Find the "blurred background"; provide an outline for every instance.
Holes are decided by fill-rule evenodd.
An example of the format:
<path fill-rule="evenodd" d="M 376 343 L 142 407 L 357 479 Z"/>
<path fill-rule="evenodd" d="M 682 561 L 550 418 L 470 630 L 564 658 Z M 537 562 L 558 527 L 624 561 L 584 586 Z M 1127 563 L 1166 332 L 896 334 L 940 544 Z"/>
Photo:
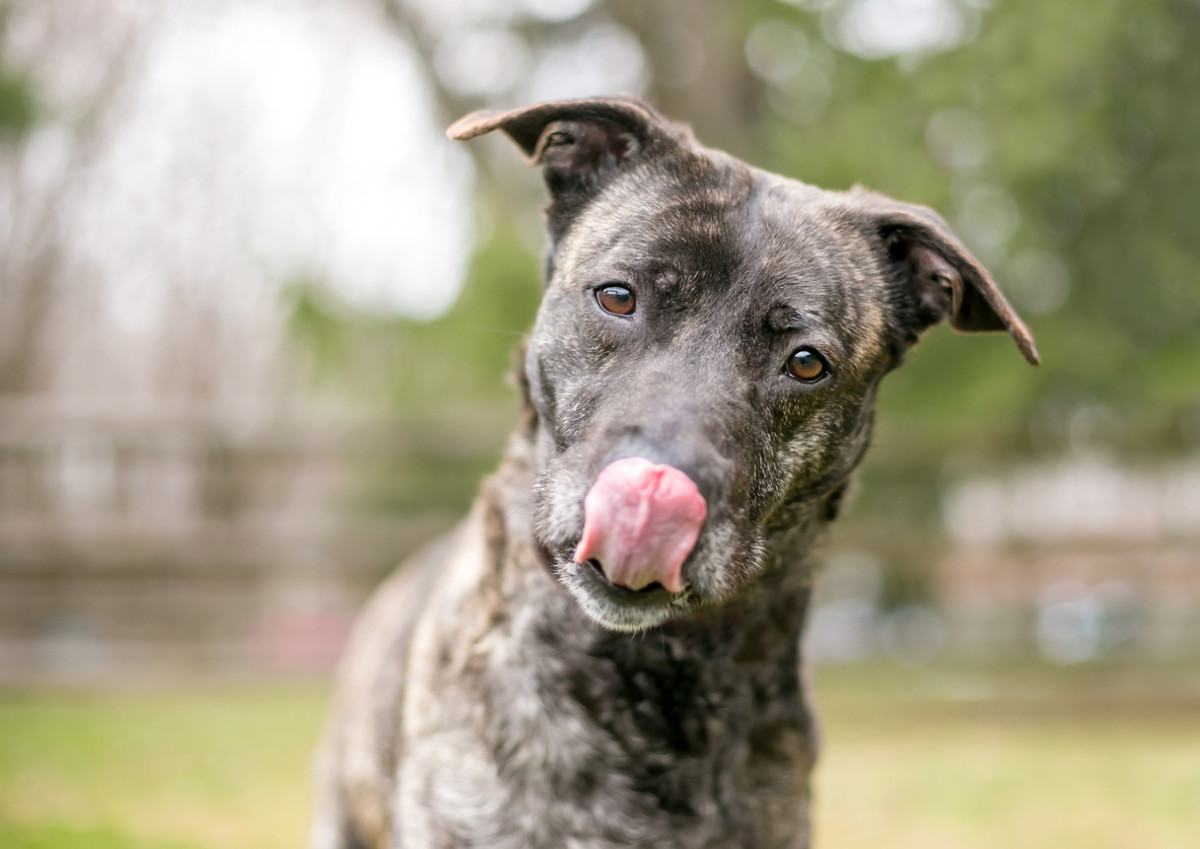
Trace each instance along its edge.
<path fill-rule="evenodd" d="M 877 434 L 849 508 L 832 535 L 808 642 L 825 698 L 830 753 L 817 784 L 820 845 L 1183 847 L 1200 841 L 1200 68 L 1200 1 L 1180 0 L 421 0 L 0 0 L 0 844 L 7 846 L 286 846 L 304 834 L 308 761 L 323 715 L 327 679 L 361 600 L 406 554 L 459 519 L 517 417 L 509 351 L 531 324 L 539 296 L 541 180 L 500 136 L 464 145 L 446 140 L 442 129 L 467 111 L 554 98 L 632 91 L 694 127 L 700 139 L 759 165 L 831 189 L 861 184 L 939 209 L 994 275 L 1036 335 L 1044 365 L 1029 369 L 1006 337 L 961 337 L 937 327 L 883 385 Z"/>

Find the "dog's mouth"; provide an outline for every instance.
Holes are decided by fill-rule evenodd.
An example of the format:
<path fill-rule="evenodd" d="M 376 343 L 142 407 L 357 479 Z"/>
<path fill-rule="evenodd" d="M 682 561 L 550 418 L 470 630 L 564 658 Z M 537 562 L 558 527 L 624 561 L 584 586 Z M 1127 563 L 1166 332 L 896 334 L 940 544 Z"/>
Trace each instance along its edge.
<path fill-rule="evenodd" d="M 707 504 L 698 487 L 685 473 L 671 466 L 654 463 L 639 456 L 616 460 L 602 470 L 588 492 L 584 502 L 584 528 L 572 558 L 576 564 L 592 564 L 616 588 L 639 592 L 657 585 L 670 594 L 681 593 L 687 583 L 682 572 L 684 563 L 695 547 L 707 514 Z"/>
<path fill-rule="evenodd" d="M 678 590 L 671 590 L 656 581 L 634 590 L 613 583 L 605 573 L 601 563 L 593 558 L 581 563 L 579 571 L 589 575 L 583 579 L 590 582 L 592 577 L 604 585 L 602 591 L 606 593 L 613 599 L 636 604 L 639 600 L 643 599 L 655 604 L 674 600 L 682 593 L 688 592 L 689 586 L 686 582 Z"/>
<path fill-rule="evenodd" d="M 688 614 L 692 608 L 694 599 L 690 587 L 686 585 L 678 592 L 672 592 L 656 582 L 635 590 L 613 584 L 596 561 L 575 562 L 564 557 L 558 561 L 557 572 L 559 578 L 587 616 L 598 624 L 610 630 L 629 632 L 643 631 Z"/>
<path fill-rule="evenodd" d="M 605 627 L 626 631 L 643 630 L 685 613 L 691 606 L 692 592 L 683 567 L 696 547 L 707 515 L 707 505 L 696 484 L 679 469 L 635 457 L 617 460 L 601 470 L 584 499 L 584 522 L 576 544 L 557 547 L 553 558 L 560 579 L 591 618 Z"/>

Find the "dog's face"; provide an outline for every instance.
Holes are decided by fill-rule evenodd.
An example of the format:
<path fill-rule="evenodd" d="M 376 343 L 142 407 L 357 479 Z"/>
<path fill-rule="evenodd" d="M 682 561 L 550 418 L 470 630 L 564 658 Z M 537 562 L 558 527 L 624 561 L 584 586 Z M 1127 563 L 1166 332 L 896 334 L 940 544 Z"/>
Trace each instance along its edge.
<path fill-rule="evenodd" d="M 1008 330 L 1031 362 L 1037 362 L 1031 338 L 989 278 L 933 212 L 862 191 L 832 193 L 758 170 L 695 143 L 687 132 L 631 98 L 546 103 L 500 115 L 476 113 L 450 129 L 459 138 L 503 128 L 544 171 L 551 194 L 546 292 L 527 350 L 525 376 L 536 419 L 537 482 L 534 493 L 534 525 L 539 545 L 585 612 L 602 626 L 637 631 L 735 597 L 771 567 L 768 540 L 832 514 L 847 478 L 866 448 L 877 384 L 924 328 L 946 317 L 961 330 Z"/>

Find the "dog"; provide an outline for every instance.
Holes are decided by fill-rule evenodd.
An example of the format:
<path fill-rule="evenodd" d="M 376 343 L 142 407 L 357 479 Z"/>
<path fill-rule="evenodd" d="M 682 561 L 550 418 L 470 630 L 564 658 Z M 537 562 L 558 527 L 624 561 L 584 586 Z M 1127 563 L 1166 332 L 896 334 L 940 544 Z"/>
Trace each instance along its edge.
<path fill-rule="evenodd" d="M 984 270 L 934 211 L 857 188 L 834 193 L 766 172 L 699 144 L 687 127 L 665 119 L 636 97 L 611 97 L 540 103 L 512 111 L 471 113 L 447 131 L 461 141 L 500 129 L 542 170 L 549 194 L 544 298 L 516 371 L 525 411 L 498 473 L 485 482 L 471 515 L 453 534 L 417 556 L 380 589 L 354 629 L 320 763 L 313 849 L 543 849 L 621 847 L 808 847 L 809 778 L 818 746 L 800 643 L 814 577 L 808 551 L 838 511 L 851 474 L 867 448 L 877 387 L 927 328 L 945 319 L 959 331 L 1007 331 L 1031 364 L 1039 360 L 1031 335 Z"/>

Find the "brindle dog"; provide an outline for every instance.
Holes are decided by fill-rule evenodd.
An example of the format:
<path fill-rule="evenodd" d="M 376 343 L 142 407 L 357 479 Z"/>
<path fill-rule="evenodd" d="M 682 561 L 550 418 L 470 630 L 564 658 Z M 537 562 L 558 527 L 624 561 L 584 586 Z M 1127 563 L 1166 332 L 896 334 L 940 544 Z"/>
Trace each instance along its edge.
<path fill-rule="evenodd" d="M 636 98 L 606 98 L 542 103 L 506 113 L 473 113 L 449 128 L 458 140 L 502 129 L 543 173 L 550 192 L 545 296 L 518 375 L 526 412 L 499 472 L 485 483 L 473 513 L 457 531 L 398 572 L 369 605 L 353 638 L 320 768 L 314 847 L 554 849 L 565 847 L 805 847 L 809 841 L 809 777 L 817 745 L 799 644 L 814 574 L 807 553 L 835 515 L 851 472 L 867 447 L 877 386 L 927 327 L 946 318 L 958 331 L 1008 331 L 1028 361 L 1038 362 L 1031 335 L 982 268 L 933 211 L 866 191 L 830 192 L 758 170 L 698 142 Z"/>

